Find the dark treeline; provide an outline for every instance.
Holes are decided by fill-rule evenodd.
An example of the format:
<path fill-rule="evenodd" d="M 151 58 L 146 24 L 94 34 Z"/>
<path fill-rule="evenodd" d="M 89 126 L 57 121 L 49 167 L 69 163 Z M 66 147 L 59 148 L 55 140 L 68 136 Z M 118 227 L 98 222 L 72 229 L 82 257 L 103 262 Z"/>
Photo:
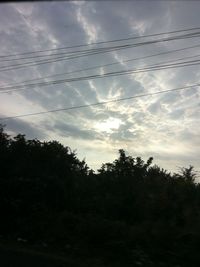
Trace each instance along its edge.
<path fill-rule="evenodd" d="M 121 266 L 134 266 L 133 261 L 142 266 L 160 266 L 161 262 L 168 264 L 162 266 L 199 266 L 200 262 L 199 248 L 200 244 L 200 185 L 195 182 L 195 173 L 192 167 L 182 168 L 180 173 L 172 174 L 152 164 L 153 158 L 149 158 L 146 162 L 139 157 L 134 158 L 125 154 L 124 150 L 119 150 L 119 157 L 112 163 L 103 164 L 97 174 L 90 170 L 85 161 L 80 161 L 77 157 L 75 152 L 56 141 L 44 142 L 37 140 L 27 140 L 24 135 L 20 134 L 12 138 L 5 133 L 3 127 L 0 127 L 0 138 L 0 234 L 2 239 L 11 240 L 26 240 L 27 245 L 40 245 L 51 251 L 57 251 L 78 257 L 97 257 Z"/>

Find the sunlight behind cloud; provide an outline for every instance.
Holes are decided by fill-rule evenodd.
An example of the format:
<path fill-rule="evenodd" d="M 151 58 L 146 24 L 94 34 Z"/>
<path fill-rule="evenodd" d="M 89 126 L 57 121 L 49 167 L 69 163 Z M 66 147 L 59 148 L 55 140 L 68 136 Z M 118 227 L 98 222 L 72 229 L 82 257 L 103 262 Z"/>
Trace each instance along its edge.
<path fill-rule="evenodd" d="M 116 130 L 121 126 L 119 125 L 125 124 L 119 119 L 110 117 L 106 120 L 100 121 L 102 122 L 98 122 L 95 124 L 95 128 L 100 131 L 103 132 L 112 133 L 114 129 L 115 130 Z"/>

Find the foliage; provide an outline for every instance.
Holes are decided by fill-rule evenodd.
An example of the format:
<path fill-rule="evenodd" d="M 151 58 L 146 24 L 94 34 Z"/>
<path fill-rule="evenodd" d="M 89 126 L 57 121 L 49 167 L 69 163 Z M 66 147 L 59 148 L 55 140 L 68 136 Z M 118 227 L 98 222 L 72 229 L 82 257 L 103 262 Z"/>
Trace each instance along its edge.
<path fill-rule="evenodd" d="M 139 157 L 127 156 L 124 150 L 119 150 L 119 157 L 111 163 L 103 163 L 97 174 L 90 170 L 84 160 L 80 161 L 77 157 L 75 152 L 56 141 L 42 142 L 36 139 L 28 141 L 25 136 L 20 133 L 12 139 L 0 126 L 0 160 L 1 164 L 0 187 L 0 210 L 1 214 L 0 227 L 0 234 L 5 238 L 13 239 L 24 238 L 30 245 L 45 242 L 51 249 L 65 251 L 74 255 L 91 257 L 96 256 L 103 257 L 109 261 L 115 262 L 131 263 L 139 257 L 148 258 L 150 267 L 150 260 L 158 261 L 170 251 L 171 259 L 167 256 L 164 260 L 173 263 L 182 262 L 184 266 L 198 266 L 200 260 L 197 256 L 200 239 L 200 185 L 194 182 L 196 175 L 191 165 L 187 168 L 182 168 L 180 173 L 172 174 L 156 165 L 152 165 L 153 157 L 149 158 L 146 162 Z M 187 257 L 185 250 L 190 252 Z M 191 260 L 191 252 L 194 256 Z"/>

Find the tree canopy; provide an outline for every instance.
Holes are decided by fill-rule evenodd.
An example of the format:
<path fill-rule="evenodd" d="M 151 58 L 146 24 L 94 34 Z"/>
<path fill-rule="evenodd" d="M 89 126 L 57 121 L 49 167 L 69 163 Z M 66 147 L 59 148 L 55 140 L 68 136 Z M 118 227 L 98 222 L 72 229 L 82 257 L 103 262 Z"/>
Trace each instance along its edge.
<path fill-rule="evenodd" d="M 126 262 L 131 262 L 141 248 L 152 260 L 156 260 L 169 250 L 177 255 L 165 260 L 176 262 L 178 257 L 186 266 L 196 266 L 200 259 L 197 255 L 200 242 L 200 188 L 195 179 L 196 175 L 192 166 L 180 169 L 180 173 L 173 174 L 153 164 L 153 156 L 146 161 L 138 157 L 127 156 L 124 150 L 120 148 L 118 158 L 111 163 L 103 163 L 97 173 L 90 169 L 84 160 L 79 160 L 75 152 L 56 141 L 42 142 L 36 139 L 28 140 L 22 133 L 12 138 L 0 126 L 0 161 L 1 165 L 0 178 L 0 210 L 1 214 L 0 227 L 0 235 L 4 238 L 11 239 L 23 238 L 32 245 L 42 241 L 55 249 L 62 250 L 68 248 L 68 252 L 88 255 L 89 251 L 94 255 L 103 255 L 108 259 Z M 189 251 L 194 256 L 186 255 L 185 251 Z"/>

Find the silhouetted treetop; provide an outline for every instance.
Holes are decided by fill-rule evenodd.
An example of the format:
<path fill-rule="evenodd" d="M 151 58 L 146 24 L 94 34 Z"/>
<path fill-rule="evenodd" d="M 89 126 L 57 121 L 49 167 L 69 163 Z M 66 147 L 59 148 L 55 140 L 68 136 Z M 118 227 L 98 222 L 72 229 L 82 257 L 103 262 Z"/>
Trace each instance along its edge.
<path fill-rule="evenodd" d="M 190 251 L 193 256 L 199 255 L 200 233 L 199 227 L 200 221 L 200 185 L 195 182 L 196 174 L 193 167 L 181 168 L 180 173 L 173 174 L 153 163 L 153 156 L 145 161 L 140 157 L 133 157 L 127 154 L 123 149 L 119 149 L 119 157 L 112 162 L 103 163 L 97 174 L 88 167 L 85 161 L 77 158 L 76 152 L 56 141 L 42 142 L 36 139 L 27 140 L 25 135 L 19 134 L 14 137 L 7 135 L 1 125 L 0 130 L 0 211 L 1 215 L 0 226 L 0 235 L 10 238 L 22 237 L 33 243 L 44 241 L 54 247 L 59 247 L 62 252 L 67 243 L 71 247 L 79 248 L 80 253 L 88 249 L 98 254 L 112 255 L 119 260 L 121 256 L 124 262 L 131 259 L 134 249 L 140 247 L 150 253 L 156 253 L 161 250 L 170 250 L 182 257 L 186 255 L 185 251 Z M 191 264 L 191 257 L 188 262 Z"/>

